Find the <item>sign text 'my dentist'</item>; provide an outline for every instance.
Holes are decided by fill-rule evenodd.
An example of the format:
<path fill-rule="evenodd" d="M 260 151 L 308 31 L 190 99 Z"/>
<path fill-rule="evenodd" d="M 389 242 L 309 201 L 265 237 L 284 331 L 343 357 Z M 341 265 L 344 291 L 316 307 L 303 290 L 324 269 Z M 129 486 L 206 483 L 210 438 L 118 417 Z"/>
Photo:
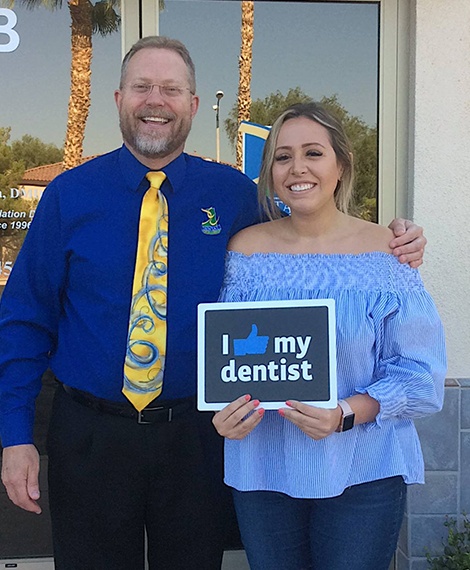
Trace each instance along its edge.
<path fill-rule="evenodd" d="M 303 359 L 299 362 L 288 363 L 287 358 L 283 357 L 278 360 L 271 360 L 266 364 L 242 364 L 236 369 L 236 360 L 232 357 L 227 365 L 221 369 L 221 381 L 226 382 L 234 382 L 238 380 L 243 382 L 258 381 L 296 381 L 300 379 L 307 381 L 313 380 L 313 365 L 305 357 L 309 348 L 312 338 L 311 336 L 284 337 L 273 337 L 273 354 L 293 354 L 297 360 Z M 249 336 L 245 339 L 233 339 L 234 356 L 257 355 L 266 354 L 270 336 L 258 336 L 257 324 L 253 324 Z M 230 334 L 222 334 L 222 354 L 229 355 Z"/>

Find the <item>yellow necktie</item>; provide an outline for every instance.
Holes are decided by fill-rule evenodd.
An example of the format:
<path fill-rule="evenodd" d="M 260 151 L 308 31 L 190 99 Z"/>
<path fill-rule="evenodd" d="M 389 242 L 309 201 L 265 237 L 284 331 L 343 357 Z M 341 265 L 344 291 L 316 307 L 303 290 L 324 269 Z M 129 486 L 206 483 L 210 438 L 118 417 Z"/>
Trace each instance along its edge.
<path fill-rule="evenodd" d="M 163 172 L 149 172 L 146 177 L 150 182 L 150 187 L 143 198 L 140 215 L 138 243 L 135 267 L 127 346 L 124 370 L 124 380 L 123 393 L 139 412 L 161 393 L 162 389 L 166 350 L 167 255 L 168 251 L 168 208 L 166 198 L 159 189 L 166 176 Z"/>

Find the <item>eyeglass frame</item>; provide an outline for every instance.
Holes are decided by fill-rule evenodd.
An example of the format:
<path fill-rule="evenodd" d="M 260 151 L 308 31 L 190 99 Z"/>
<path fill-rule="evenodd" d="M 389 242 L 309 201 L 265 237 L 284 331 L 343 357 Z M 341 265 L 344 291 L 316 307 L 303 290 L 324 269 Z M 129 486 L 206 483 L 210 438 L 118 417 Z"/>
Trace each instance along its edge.
<path fill-rule="evenodd" d="M 195 95 L 191 88 L 172 85 L 164 85 L 156 83 L 136 82 L 138 83 L 126 84 L 125 83 L 125 87 L 130 89 L 133 94 L 139 96 L 145 97 L 149 97 L 153 91 L 153 87 L 158 87 L 160 95 L 165 98 L 174 99 L 183 95 L 185 91 L 189 91 L 191 95 Z M 146 87 L 146 92 L 140 92 L 135 88 L 139 86 Z M 171 89 L 176 90 L 176 93 L 165 93 L 165 91 Z"/>

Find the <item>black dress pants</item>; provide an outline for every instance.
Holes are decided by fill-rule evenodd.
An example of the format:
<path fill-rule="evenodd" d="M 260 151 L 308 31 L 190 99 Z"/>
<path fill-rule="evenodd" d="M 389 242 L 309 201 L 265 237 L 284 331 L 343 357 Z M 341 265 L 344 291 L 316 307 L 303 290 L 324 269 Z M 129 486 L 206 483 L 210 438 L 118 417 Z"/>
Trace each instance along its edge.
<path fill-rule="evenodd" d="M 134 420 L 98 412 L 76 402 L 59 386 L 54 400 L 48 440 L 49 468 L 49 491 L 56 570 L 142 570 L 144 566 L 144 532 L 148 537 L 148 561 L 150 570 L 216 570 L 220 569 L 227 526 L 224 522 L 231 516 L 229 493 L 222 483 L 222 441 L 211 424 L 212 414 L 190 411 L 168 423 L 140 425 Z"/>

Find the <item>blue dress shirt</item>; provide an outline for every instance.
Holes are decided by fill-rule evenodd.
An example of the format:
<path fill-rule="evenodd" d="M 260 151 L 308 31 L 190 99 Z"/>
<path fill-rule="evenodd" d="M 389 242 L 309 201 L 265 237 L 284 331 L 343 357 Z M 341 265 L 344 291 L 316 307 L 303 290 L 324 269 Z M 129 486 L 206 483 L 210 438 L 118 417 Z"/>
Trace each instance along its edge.
<path fill-rule="evenodd" d="M 90 161 L 57 177 L 45 190 L 2 297 L 0 312 L 0 435 L 3 446 L 31 443 L 35 399 L 40 390 L 42 373 L 49 367 L 63 383 L 109 400 L 126 401 L 121 390 L 141 202 L 149 184 L 145 177 L 149 169 L 141 163 L 124 147 Z M 162 188 L 168 202 L 169 222 L 167 353 L 162 400 L 191 396 L 196 391 L 196 308 L 198 303 L 216 301 L 223 277 L 223 261 L 228 239 L 238 231 L 258 220 L 255 185 L 234 168 L 182 154 L 163 169 L 167 176 Z M 211 210 L 214 227 L 207 228 L 208 213 L 202 210 Z"/>

